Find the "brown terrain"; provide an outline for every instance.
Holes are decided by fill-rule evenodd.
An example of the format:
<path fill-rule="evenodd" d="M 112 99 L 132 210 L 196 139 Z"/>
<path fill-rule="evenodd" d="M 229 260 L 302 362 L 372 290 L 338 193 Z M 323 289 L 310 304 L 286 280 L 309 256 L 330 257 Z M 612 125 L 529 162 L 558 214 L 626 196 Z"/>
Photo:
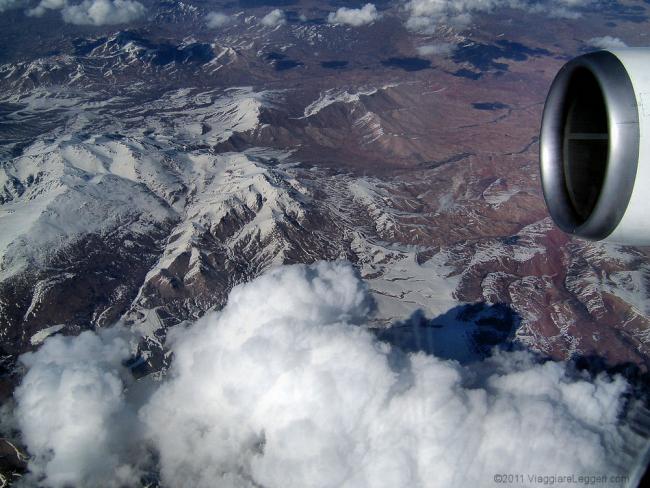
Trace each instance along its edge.
<path fill-rule="evenodd" d="M 646 7 L 585 12 L 580 21 L 507 10 L 479 16 L 465 29 L 443 26 L 431 36 L 407 32 L 399 13 L 387 13 L 381 22 L 355 29 L 322 23 L 324 10 L 310 3 L 300 7 L 308 22 L 297 21 L 297 10 L 282 29 L 268 30 L 242 21 L 216 34 L 201 23 L 200 13 L 161 13 L 159 29 L 135 25 L 126 30 L 87 27 L 84 36 L 66 26 L 54 37 L 44 29 L 49 19 L 35 19 L 38 34 L 27 45 L 12 22 L 20 18 L 16 12 L 5 15 L 5 39 L 22 47 L 4 56 L 1 72 L 2 109 L 9 122 L 3 136 L 3 205 L 35 199 L 54 186 L 56 165 L 34 147 L 40 140 L 61 145 L 66 131 L 73 135 L 72 144 L 82 145 L 102 134 L 101 145 L 115 144 L 114 161 L 127 146 L 129 161 L 156 160 L 161 172 L 137 169 L 131 192 L 148 194 L 147 205 L 159 205 L 161 214 L 149 217 L 146 210 L 115 211 L 116 219 L 102 228 L 102 212 L 78 218 L 94 220 L 100 227 L 57 245 L 0 282 L 0 326 L 3 352 L 11 365 L 17 354 L 35 346 L 34 334 L 52 326 L 68 334 L 122 320 L 147 332 L 143 351 L 152 369 L 157 370 L 166 328 L 222 306 L 231 287 L 277 264 L 341 258 L 355 261 L 380 300 L 404 298 L 402 306 L 379 306 L 377 323 L 385 326 L 405 319 L 419 308 L 432 321 L 458 304 L 504 304 L 517 315 L 516 329 L 508 339 L 558 359 L 597 356 L 611 365 L 629 362 L 648 369 L 648 250 L 579 241 L 560 233 L 549 220 L 541 194 L 538 171 L 538 129 L 546 92 L 555 73 L 568 58 L 590 49 L 587 40 L 604 31 L 641 44 L 648 26 Z M 233 107 L 210 108 L 186 94 L 212 93 L 212 101 L 229 96 L 228 88 L 245 86 L 265 96 L 254 127 L 233 123 Z M 205 174 L 200 181 L 184 174 L 187 161 L 245 152 L 251 165 L 229 174 L 234 187 L 211 187 L 219 178 Z M 447 299 L 430 298 L 407 300 L 422 290 L 383 288 L 398 283 L 400 266 L 415 261 L 421 282 L 448 283 Z M 87 120 L 60 102 L 72 96 L 92 101 Z M 416 47 L 440 42 L 455 46 L 451 55 L 419 55 Z M 61 105 L 42 113 L 27 101 L 32 93 Z M 32 250 L 31 240 L 16 235 L 12 249 Z M 80 188 L 91 170 L 74 165 Z M 247 183 L 240 179 L 252 172 L 253 166 L 261 172 Z M 227 125 L 230 133 L 211 136 Z M 0 269 L 10 270 L 8 256 Z M 30 164 L 42 169 L 20 170 Z"/>

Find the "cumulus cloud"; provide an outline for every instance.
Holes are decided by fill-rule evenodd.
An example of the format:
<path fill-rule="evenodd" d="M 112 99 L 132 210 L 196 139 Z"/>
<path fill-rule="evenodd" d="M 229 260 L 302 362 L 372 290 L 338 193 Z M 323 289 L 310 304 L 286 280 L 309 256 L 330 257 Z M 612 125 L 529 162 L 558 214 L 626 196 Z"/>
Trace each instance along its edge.
<path fill-rule="evenodd" d="M 139 19 L 143 17 L 145 13 L 145 8 L 140 2 L 133 0 L 84 0 L 81 4 L 75 5 L 68 5 L 62 11 L 63 20 L 68 23 L 80 25 L 111 25 L 131 22 Z"/>
<path fill-rule="evenodd" d="M 627 47 L 627 44 L 619 38 L 607 35 L 602 37 L 594 37 L 587 41 L 590 46 L 601 49 L 614 49 L 623 48 Z"/>
<path fill-rule="evenodd" d="M 26 12 L 28 16 L 33 16 L 40 17 L 45 14 L 47 10 L 61 10 L 67 6 L 67 0 L 41 0 L 39 4 L 35 8 L 30 9 Z"/>
<path fill-rule="evenodd" d="M 445 56 L 450 56 L 457 49 L 457 45 L 453 43 L 446 43 L 438 43 L 423 45 L 416 48 L 419 55 L 424 56 L 436 55 Z"/>
<path fill-rule="evenodd" d="M 375 5 L 371 3 L 368 3 L 361 8 L 351 8 L 341 7 L 335 12 L 328 13 L 328 22 L 334 24 L 344 24 L 356 27 L 369 24 L 377 20 L 380 16 Z"/>
<path fill-rule="evenodd" d="M 80 25 L 112 25 L 131 22 L 139 19 L 143 17 L 146 11 L 145 7 L 139 2 L 135 0 L 85 0 L 81 3 L 77 4 L 72 4 L 67 0 L 41 0 L 37 6 L 27 11 L 27 15 L 39 17 L 43 15 L 49 10 L 60 10 L 64 21 L 68 23 Z"/>
<path fill-rule="evenodd" d="M 269 27 L 275 27 L 280 25 L 284 25 L 286 22 L 286 17 L 284 11 L 278 9 L 274 9 L 266 15 L 260 21 L 262 25 Z"/>
<path fill-rule="evenodd" d="M 102 485 L 111 486 L 134 483 L 135 471 L 124 457 L 129 448 L 130 431 L 136 418 L 125 405 L 124 387 L 129 383 L 128 373 L 121 363 L 130 354 L 128 343 L 117 328 L 99 334 L 85 332 L 76 337 L 52 336 L 37 352 L 21 355 L 21 361 L 29 370 L 15 393 L 17 405 L 16 415 L 17 423 L 31 455 L 29 466 L 32 476 L 44 485 L 53 487 Z"/>
<path fill-rule="evenodd" d="M 407 27 L 412 30 L 425 33 L 433 33 L 439 24 L 448 24 L 461 27 L 471 23 L 472 14 L 478 12 L 490 12 L 498 8 L 511 8 L 523 10 L 533 13 L 544 13 L 550 16 L 572 18 L 579 17 L 580 13 L 576 9 L 591 4 L 595 0 L 455 0 L 411 0 L 406 3 L 406 9 L 408 13 Z"/>
<path fill-rule="evenodd" d="M 209 12 L 206 16 L 206 23 L 209 28 L 218 28 L 223 27 L 232 23 L 234 19 L 230 16 L 224 13 L 220 12 Z"/>
<path fill-rule="evenodd" d="M 0 0 L 0 12 L 4 12 L 8 10 L 15 9 L 23 7 L 26 3 L 26 0 Z"/>
<path fill-rule="evenodd" d="M 539 362 L 529 352 L 501 352 L 478 364 L 465 366 L 421 353 L 406 354 L 380 341 L 363 325 L 372 306 L 366 287 L 348 263 L 321 263 L 278 268 L 249 283 L 233 288 L 226 307 L 189 326 L 171 331 L 168 344 L 173 354 L 172 366 L 151 395 L 142 395 L 142 407 L 128 397 L 143 386 L 128 380 L 122 364 L 130 346 L 117 333 L 85 333 L 76 338 L 50 337 L 37 352 L 22 356 L 28 372 L 17 392 L 17 413 L 31 455 L 30 470 L 43 474 L 52 486 L 87 484 L 96 469 L 100 485 L 113 470 L 116 484 L 128 483 L 142 466 L 124 464 L 125 459 L 139 460 L 125 448 L 143 442 L 154 452 L 163 486 L 296 487 L 492 486 L 494 473 L 619 473 L 624 443 L 619 418 L 628 384 L 620 376 L 588 378 L 568 373 L 565 363 Z M 130 424 L 137 411 L 137 425 Z M 122 438 L 120 447 L 112 441 Z"/>

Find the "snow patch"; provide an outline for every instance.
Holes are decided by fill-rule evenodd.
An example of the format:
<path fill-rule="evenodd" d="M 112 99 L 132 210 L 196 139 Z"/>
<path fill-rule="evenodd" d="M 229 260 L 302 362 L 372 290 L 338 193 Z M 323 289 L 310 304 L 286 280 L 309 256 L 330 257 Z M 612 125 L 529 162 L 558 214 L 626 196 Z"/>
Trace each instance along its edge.
<path fill-rule="evenodd" d="M 66 324 L 58 324 L 51 326 L 47 327 L 34 334 L 30 339 L 31 345 L 36 346 L 42 344 L 47 338 L 55 334 L 64 328 Z"/>
<path fill-rule="evenodd" d="M 307 118 L 317 114 L 322 110 L 335 103 L 344 103 L 346 104 L 359 102 L 361 97 L 375 95 L 379 90 L 383 90 L 397 86 L 397 84 L 390 84 L 377 88 L 371 88 L 363 89 L 353 92 L 336 88 L 329 89 L 321 93 L 317 99 L 304 108 L 304 114 L 302 118 Z"/>

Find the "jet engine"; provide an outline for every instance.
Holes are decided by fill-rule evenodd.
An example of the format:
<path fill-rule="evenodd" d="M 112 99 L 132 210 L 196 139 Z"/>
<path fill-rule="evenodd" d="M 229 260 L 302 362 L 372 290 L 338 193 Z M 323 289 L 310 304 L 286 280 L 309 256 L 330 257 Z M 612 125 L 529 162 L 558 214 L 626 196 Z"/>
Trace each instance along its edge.
<path fill-rule="evenodd" d="M 650 48 L 625 48 L 594 52 L 574 58 L 562 67 L 552 84 L 544 108 L 540 138 L 540 162 L 543 192 L 549 212 L 559 228 L 568 233 L 590 240 L 602 240 L 632 245 L 650 245 Z"/>

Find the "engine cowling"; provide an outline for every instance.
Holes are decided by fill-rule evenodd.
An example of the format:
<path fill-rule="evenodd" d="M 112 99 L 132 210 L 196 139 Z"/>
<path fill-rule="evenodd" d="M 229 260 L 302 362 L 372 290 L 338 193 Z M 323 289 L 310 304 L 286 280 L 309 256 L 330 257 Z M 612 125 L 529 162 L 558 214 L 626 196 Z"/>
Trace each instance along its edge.
<path fill-rule="evenodd" d="M 562 67 L 552 84 L 544 108 L 540 138 L 540 162 L 543 192 L 549 212 L 556 223 L 563 231 L 589 240 L 603 240 L 633 245 L 650 245 L 650 48 L 625 48 L 594 52 L 574 58 Z"/>

